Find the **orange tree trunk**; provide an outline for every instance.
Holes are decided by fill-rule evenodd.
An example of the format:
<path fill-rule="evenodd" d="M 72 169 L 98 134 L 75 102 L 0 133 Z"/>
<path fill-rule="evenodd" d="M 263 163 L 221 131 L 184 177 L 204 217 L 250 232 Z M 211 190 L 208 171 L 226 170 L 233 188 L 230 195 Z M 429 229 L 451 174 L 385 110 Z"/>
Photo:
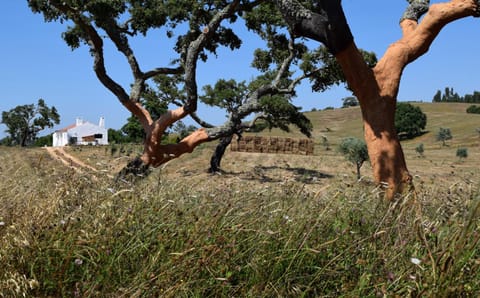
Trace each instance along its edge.
<path fill-rule="evenodd" d="M 402 191 L 405 185 L 411 184 L 411 177 L 407 168 L 402 148 L 396 133 L 394 123 L 396 104 L 396 95 L 398 91 L 398 84 L 393 84 L 389 85 L 383 78 L 390 78 L 393 74 L 388 72 L 388 68 L 376 67 L 372 70 L 366 64 L 354 43 L 352 43 L 346 48 L 335 56 L 343 69 L 350 88 L 353 90 L 360 103 L 363 119 L 365 140 L 367 145 L 374 178 L 377 183 L 381 183 L 387 186 L 387 198 L 391 199 L 397 193 Z M 380 62 L 377 66 L 382 66 Z"/>
<path fill-rule="evenodd" d="M 480 15 L 480 1 L 468 0 L 454 0 L 429 6 L 429 0 L 410 0 L 400 22 L 403 35 L 400 40 L 392 44 L 374 68 L 370 69 L 366 64 L 355 44 L 341 5 L 341 0 L 319 1 L 315 12 L 309 10 L 304 7 L 296 0 L 275 0 L 285 19 L 293 29 L 296 34 L 316 40 L 324 44 L 337 59 L 342 68 L 349 86 L 357 97 L 361 105 L 364 127 L 364 133 L 376 182 L 388 184 L 387 193 L 387 198 L 392 199 L 396 193 L 402 191 L 406 185 L 411 185 L 412 180 L 407 168 L 403 152 L 394 127 L 394 120 L 398 90 L 402 73 L 405 66 L 427 52 L 429 47 L 440 31 L 445 25 L 463 17 Z M 420 17 L 426 13 L 425 17 L 419 22 Z"/>

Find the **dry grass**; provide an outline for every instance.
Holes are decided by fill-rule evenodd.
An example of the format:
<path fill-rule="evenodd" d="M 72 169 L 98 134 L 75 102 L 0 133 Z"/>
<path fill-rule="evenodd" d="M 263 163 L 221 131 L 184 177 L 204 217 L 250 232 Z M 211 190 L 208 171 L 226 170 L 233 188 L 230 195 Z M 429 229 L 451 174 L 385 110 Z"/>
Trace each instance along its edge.
<path fill-rule="evenodd" d="M 317 145 L 317 156 L 278 155 L 227 152 L 222 164 L 226 174 L 210 176 L 206 171 L 214 144 L 204 145 L 193 153 L 169 162 L 135 185 L 114 183 L 112 176 L 139 148 L 127 146 L 113 154 L 110 147 L 68 148 L 67 152 L 98 170 L 77 172 L 52 159 L 44 149 L 0 148 L 0 297 L 260 297 L 407 297 L 477 297 L 480 293 L 480 212 L 478 151 L 471 143 L 459 141 L 458 145 L 469 146 L 469 157 L 462 163 L 455 157 L 454 146 L 441 147 L 424 135 L 426 158 L 418 158 L 413 150 L 419 140 L 404 143 L 410 169 L 415 176 L 417 194 L 407 193 L 392 204 L 382 201 L 382 192 L 371 183 L 369 166 L 362 168 L 365 176 L 360 183 L 355 180 L 355 169 L 333 150 L 327 152 Z M 330 116 L 331 139 L 340 139 L 339 131 L 351 135 L 352 123 Z M 338 112 L 353 113 L 354 108 Z M 466 132 L 460 140 L 469 140 Z"/>

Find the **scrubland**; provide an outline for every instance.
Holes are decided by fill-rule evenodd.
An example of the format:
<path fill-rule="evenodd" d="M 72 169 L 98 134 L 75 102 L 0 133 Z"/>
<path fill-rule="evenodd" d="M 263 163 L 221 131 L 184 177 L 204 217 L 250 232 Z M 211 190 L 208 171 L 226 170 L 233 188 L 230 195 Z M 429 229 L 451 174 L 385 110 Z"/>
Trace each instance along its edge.
<path fill-rule="evenodd" d="M 392 202 L 384 202 L 381 188 L 372 183 L 369 165 L 362 167 L 363 179 L 356 181 L 354 167 L 335 152 L 335 144 L 345 134 L 361 136 L 361 127 L 344 121 L 344 115 L 313 113 L 317 146 L 315 156 L 258 154 L 227 151 L 222 166 L 225 171 L 221 176 L 205 173 L 214 144 L 206 144 L 194 152 L 154 170 L 149 176 L 136 182 L 115 181 L 114 174 L 126 163 L 128 156 L 111 153 L 109 147 L 66 148 L 67 152 L 98 170 L 70 168 L 54 159 L 43 149 L 0 148 L 0 297 L 340 297 L 478 297 L 480 293 L 480 174 L 479 137 L 464 124 L 459 132 L 450 124 L 454 138 L 445 148 L 431 136 L 444 118 L 435 113 L 444 113 L 433 109 L 430 113 L 429 133 L 403 144 L 415 184 L 415 191 L 404 194 Z M 470 155 L 463 162 L 454 156 L 457 146 L 467 146 Z M 330 141 L 332 150 L 326 151 L 318 137 L 324 133 Z M 425 144 L 425 157 L 418 157 L 413 148 L 420 142 Z M 322 117 L 330 117 L 328 130 L 322 130 Z M 123 150 L 132 156 L 140 149 L 132 146 Z M 351 109 L 332 111 L 336 113 L 358 113 Z"/>

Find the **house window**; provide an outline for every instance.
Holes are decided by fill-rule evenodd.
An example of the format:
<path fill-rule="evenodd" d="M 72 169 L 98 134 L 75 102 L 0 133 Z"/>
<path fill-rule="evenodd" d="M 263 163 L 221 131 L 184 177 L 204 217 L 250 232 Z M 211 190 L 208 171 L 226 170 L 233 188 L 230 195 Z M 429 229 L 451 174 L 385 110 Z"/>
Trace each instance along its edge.
<path fill-rule="evenodd" d="M 94 134 L 94 138 L 97 139 L 102 139 L 103 138 L 103 134 Z"/>

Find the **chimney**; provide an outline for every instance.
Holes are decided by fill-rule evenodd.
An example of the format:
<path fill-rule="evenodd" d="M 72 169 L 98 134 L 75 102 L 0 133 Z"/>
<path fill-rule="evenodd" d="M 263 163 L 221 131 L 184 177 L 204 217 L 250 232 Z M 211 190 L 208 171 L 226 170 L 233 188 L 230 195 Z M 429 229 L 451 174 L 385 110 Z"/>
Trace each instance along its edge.
<path fill-rule="evenodd" d="M 99 127 L 104 128 L 105 128 L 105 121 L 104 117 L 100 117 L 99 123 Z"/>
<path fill-rule="evenodd" d="M 81 118 L 77 117 L 76 120 L 76 126 L 82 125 L 83 124 L 83 120 Z"/>

